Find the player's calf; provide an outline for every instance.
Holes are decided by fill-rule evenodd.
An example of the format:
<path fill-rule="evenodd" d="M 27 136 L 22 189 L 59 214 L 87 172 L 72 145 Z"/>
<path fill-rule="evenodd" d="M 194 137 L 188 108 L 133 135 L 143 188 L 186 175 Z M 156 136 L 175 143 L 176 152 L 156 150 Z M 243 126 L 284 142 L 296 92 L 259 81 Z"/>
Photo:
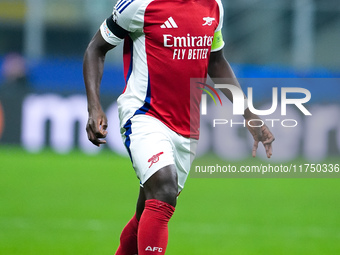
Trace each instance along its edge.
<path fill-rule="evenodd" d="M 165 254 L 168 241 L 168 223 L 174 212 L 177 198 L 178 188 L 177 172 L 174 165 L 169 165 L 159 170 L 144 183 L 144 194 L 146 199 L 144 209 L 139 223 L 138 236 L 138 254 L 140 255 L 155 254 L 160 255 Z"/>
<path fill-rule="evenodd" d="M 168 223 L 174 212 L 175 208 L 169 204 L 155 199 L 150 199 L 145 202 L 145 207 L 139 223 L 138 236 L 138 254 L 141 255 L 154 254 L 161 255 L 165 253 L 167 247 L 168 239 Z"/>

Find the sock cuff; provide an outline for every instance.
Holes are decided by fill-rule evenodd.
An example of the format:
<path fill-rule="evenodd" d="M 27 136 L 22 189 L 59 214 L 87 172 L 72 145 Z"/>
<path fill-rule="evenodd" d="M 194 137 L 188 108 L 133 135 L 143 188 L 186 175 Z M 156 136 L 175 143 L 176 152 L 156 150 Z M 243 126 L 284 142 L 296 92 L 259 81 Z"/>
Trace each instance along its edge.
<path fill-rule="evenodd" d="M 175 210 L 175 207 L 165 202 L 155 199 L 150 199 L 145 201 L 145 206 L 144 210 L 146 209 L 162 213 L 166 218 L 170 219 L 172 216 Z"/>

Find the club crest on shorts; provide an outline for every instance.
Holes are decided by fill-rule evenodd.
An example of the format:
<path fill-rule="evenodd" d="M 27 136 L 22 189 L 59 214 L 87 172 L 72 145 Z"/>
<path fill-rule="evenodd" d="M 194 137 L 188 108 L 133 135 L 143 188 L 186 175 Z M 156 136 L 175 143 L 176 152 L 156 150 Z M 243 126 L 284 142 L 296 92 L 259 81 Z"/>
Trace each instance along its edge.
<path fill-rule="evenodd" d="M 158 153 L 152 156 L 148 161 L 148 162 L 152 162 L 151 163 L 149 167 L 149 168 L 154 164 L 152 163 L 157 163 L 159 160 L 159 156 L 163 154 L 163 152 L 159 152 L 161 153 Z"/>

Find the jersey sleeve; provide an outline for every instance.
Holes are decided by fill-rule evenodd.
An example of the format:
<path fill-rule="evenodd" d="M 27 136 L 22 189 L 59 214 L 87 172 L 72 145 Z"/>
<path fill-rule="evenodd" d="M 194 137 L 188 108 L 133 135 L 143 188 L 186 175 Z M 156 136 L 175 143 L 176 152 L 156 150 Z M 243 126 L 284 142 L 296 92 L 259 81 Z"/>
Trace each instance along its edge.
<path fill-rule="evenodd" d="M 145 8 L 142 8 L 147 5 L 148 1 L 142 0 L 119 0 L 116 4 L 113 9 L 112 15 L 104 21 L 100 27 L 100 31 L 103 38 L 109 43 L 113 45 L 117 45 L 130 33 L 143 30 L 144 20 L 144 14 Z"/>
<path fill-rule="evenodd" d="M 216 0 L 217 4 L 218 2 L 219 12 L 219 23 L 215 31 L 213 40 L 211 48 L 211 52 L 215 52 L 221 50 L 224 46 L 225 45 L 222 34 L 222 30 L 224 14 L 224 11 L 222 3 L 220 0 Z"/>

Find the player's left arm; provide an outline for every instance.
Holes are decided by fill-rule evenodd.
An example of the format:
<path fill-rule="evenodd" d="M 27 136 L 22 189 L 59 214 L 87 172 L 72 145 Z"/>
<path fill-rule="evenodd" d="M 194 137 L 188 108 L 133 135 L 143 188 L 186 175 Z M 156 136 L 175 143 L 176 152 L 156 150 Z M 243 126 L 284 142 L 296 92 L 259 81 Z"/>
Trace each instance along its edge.
<path fill-rule="evenodd" d="M 214 82 L 219 83 L 230 84 L 234 85 L 239 88 L 241 87 L 230 65 L 223 55 L 223 48 L 216 51 L 211 52 L 210 56 L 208 69 L 208 73 Z M 244 117 L 246 121 L 248 129 L 254 138 L 254 142 L 252 152 L 252 156 L 255 157 L 259 142 L 262 142 L 265 148 L 268 159 L 272 154 L 272 143 L 275 139 L 269 128 L 265 124 L 261 127 L 253 127 L 258 125 L 255 121 L 253 126 L 249 126 L 248 123 L 249 120 L 260 119 L 258 115 L 251 113 L 247 107 L 244 113 Z M 225 96 L 233 103 L 233 98 L 231 92 L 227 89 L 220 89 Z M 218 79 L 218 82 L 215 80 Z M 261 123 L 258 124 L 261 125 Z"/>

